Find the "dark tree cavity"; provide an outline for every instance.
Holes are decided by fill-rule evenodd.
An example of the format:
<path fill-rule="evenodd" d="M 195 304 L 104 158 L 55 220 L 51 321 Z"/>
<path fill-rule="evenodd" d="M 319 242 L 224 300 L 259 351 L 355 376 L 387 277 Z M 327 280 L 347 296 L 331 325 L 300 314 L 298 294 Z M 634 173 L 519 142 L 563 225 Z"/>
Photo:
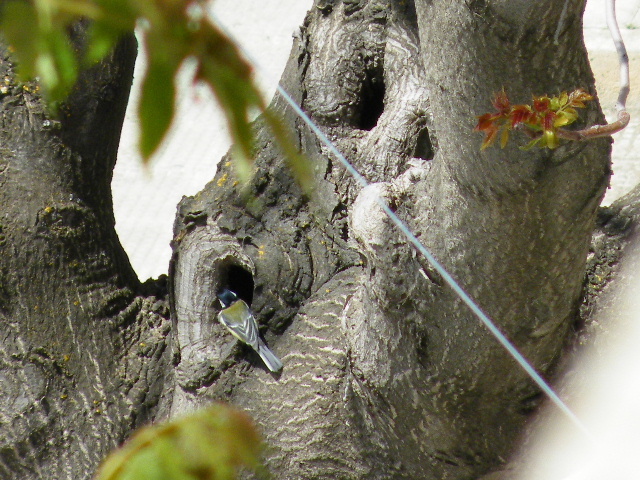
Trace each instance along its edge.
<path fill-rule="evenodd" d="M 540 393 L 506 353 L 387 220 L 374 198 L 381 195 L 541 372 L 552 377 L 574 337 L 575 325 L 588 324 L 599 295 L 592 280 L 584 290 L 587 257 L 589 273 L 620 260 L 638 218 L 637 193 L 598 216 L 598 207 L 610 178 L 610 140 L 563 144 L 559 149 L 522 151 L 515 146 L 480 151 L 481 136 L 472 131 L 477 116 L 489 109 L 493 93 L 504 87 L 514 102 L 582 87 L 596 94 L 582 36 L 583 0 L 559 2 L 552 0 L 505 0 L 465 1 L 317 0 L 299 30 L 281 83 L 372 185 L 361 189 L 278 96 L 270 107 L 281 116 L 315 167 L 315 190 L 303 194 L 261 118 L 254 125 L 258 141 L 254 175 L 246 189 L 237 184 L 230 155 L 224 158 L 214 179 L 198 194 L 179 203 L 167 295 L 166 279 L 139 284 L 116 238 L 109 187 L 135 56 L 135 40 L 127 37 L 105 63 L 87 72 L 62 110 L 61 122 L 49 120 L 33 87 L 16 85 L 1 98 L 0 163 L 0 311 L 3 340 L 0 355 L 0 447 L 0 478 L 89 478 L 104 455 L 144 423 L 179 415 L 217 400 L 229 401 L 251 413 L 268 444 L 266 462 L 275 478 L 410 479 L 473 479 L 501 467 L 515 450 L 524 426 L 540 405 Z M 238 344 L 217 321 L 217 290 L 230 287 L 251 305 L 267 343 L 285 364 L 281 375 L 270 374 L 254 352 Z M 15 79 L 7 51 L 2 50 L 0 74 Z M 587 108 L 585 124 L 603 121 L 598 105 Z M 588 258 L 596 217 L 600 229 Z"/>

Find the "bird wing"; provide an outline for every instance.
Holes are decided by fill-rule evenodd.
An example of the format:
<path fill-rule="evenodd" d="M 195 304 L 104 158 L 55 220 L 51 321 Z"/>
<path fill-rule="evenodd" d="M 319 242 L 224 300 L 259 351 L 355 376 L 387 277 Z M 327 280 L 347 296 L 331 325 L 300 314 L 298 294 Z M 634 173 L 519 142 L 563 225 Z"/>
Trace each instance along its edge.
<path fill-rule="evenodd" d="M 220 322 L 227 327 L 234 336 L 243 342 L 251 346 L 257 351 L 258 347 L 259 334 L 256 321 L 246 303 L 242 300 L 238 300 L 229 307 L 221 311 L 218 317 Z"/>

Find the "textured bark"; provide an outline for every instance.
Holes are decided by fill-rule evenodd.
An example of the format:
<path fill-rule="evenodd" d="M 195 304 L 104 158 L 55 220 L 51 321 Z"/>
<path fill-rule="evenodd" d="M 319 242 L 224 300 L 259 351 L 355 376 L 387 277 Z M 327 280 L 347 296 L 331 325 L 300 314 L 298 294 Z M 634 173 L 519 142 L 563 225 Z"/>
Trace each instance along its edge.
<path fill-rule="evenodd" d="M 167 308 L 141 287 L 115 234 L 110 192 L 110 183 L 137 50 L 133 36 L 124 39 L 111 58 L 85 73 L 68 101 L 61 108 L 60 121 L 50 119 L 32 84 L 19 84 L 4 47 L 0 55 L 0 78 L 8 78 L 8 91 L 0 100 L 0 229 L 0 338 L 0 478 L 74 478 L 88 478 L 105 455 L 129 434 L 132 428 L 148 421 L 159 392 L 165 366 L 161 358 L 169 325 Z M 82 37 L 82 25 L 76 33 Z"/>
<path fill-rule="evenodd" d="M 619 305 L 625 305 L 623 297 L 633 284 L 634 278 L 628 273 L 638 260 L 637 252 L 640 244 L 638 225 L 640 225 L 640 187 L 636 186 L 631 192 L 608 207 L 604 207 L 599 210 L 590 250 L 587 260 L 587 279 L 580 308 L 580 320 L 582 328 L 577 339 L 577 344 L 594 343 L 597 348 L 601 348 L 598 335 L 603 335 L 606 340 L 610 332 L 606 320 L 608 312 L 615 312 Z M 625 330 L 619 326 L 616 330 L 616 336 Z M 630 321 L 629 312 L 625 312 L 626 322 Z M 619 324 L 621 320 L 616 320 L 615 324 Z M 628 271 L 621 273 L 621 268 Z"/>
<path fill-rule="evenodd" d="M 479 152 L 480 137 L 472 131 L 476 116 L 488 110 L 493 93 L 504 87 L 515 102 L 528 102 L 531 96 L 583 87 L 595 93 L 581 34 L 582 1 L 569 1 L 565 17 L 558 2 L 416 2 L 416 6 L 394 2 L 320 2 L 308 16 L 283 77 L 288 89 L 373 185 L 362 191 L 299 125 L 300 147 L 318 163 L 318 190 L 306 200 L 282 171 L 282 160 L 268 143 L 260 144 L 255 180 L 249 188 L 250 203 L 243 206 L 229 166 L 223 166 L 214 181 L 195 198 L 183 202 L 176 236 L 189 238 L 184 229 L 206 230 L 212 236 L 231 235 L 225 259 L 240 245 L 248 259 L 244 281 L 236 279 L 228 267 L 211 269 L 201 276 L 215 288 L 248 281 L 254 309 L 267 328 L 267 340 L 286 365 L 281 377 L 275 379 L 265 371 L 251 372 L 239 387 L 237 370 L 228 370 L 228 348 L 215 347 L 220 356 L 206 369 L 183 366 L 184 370 L 207 371 L 208 384 L 179 396 L 198 405 L 212 398 L 227 398 L 251 412 L 260 423 L 274 452 L 268 461 L 276 473 L 287 478 L 471 478 L 501 463 L 513 448 L 522 426 L 539 401 L 539 392 L 489 334 L 432 272 L 420 273 L 424 265 L 385 218 L 372 194 L 382 195 L 543 373 L 552 371 L 577 315 L 591 230 L 609 175 L 609 141 L 565 145 L 558 149 L 523 152 L 516 146 Z M 188 268 L 189 248 L 183 241 L 176 249 L 176 273 Z M 213 326 L 217 333 L 196 340 L 199 345 L 220 345 L 221 327 Z M 594 106 L 586 113 L 589 124 L 603 119 Z M 261 364 L 251 352 L 242 351 L 256 367 Z M 201 312 L 211 299 L 202 297 Z M 278 99 L 272 108 L 284 109 Z"/>
<path fill-rule="evenodd" d="M 492 95 L 503 87 L 515 102 L 529 102 L 531 95 L 594 87 L 581 35 L 582 0 L 553 1 L 477 0 L 458 1 L 318 0 L 298 34 L 281 82 L 371 183 L 362 190 L 278 96 L 271 105 L 295 134 L 301 150 L 315 163 L 316 188 L 306 195 L 299 189 L 266 126 L 258 119 L 255 175 L 244 189 L 236 182 L 230 155 L 224 159 L 214 179 L 200 193 L 181 202 L 176 220 L 169 284 L 172 293 L 171 324 L 162 283 L 139 285 L 115 236 L 109 186 L 135 55 L 133 39 L 128 37 L 108 61 L 87 72 L 66 106 L 60 124 L 49 120 L 34 92 L 15 83 L 7 54 L 3 51 L 0 75 L 12 78 L 12 91 L 1 98 L 0 163 L 0 311 L 3 342 L 0 355 L 0 419 L 0 478 L 89 478 L 101 458 L 142 423 L 178 415 L 216 399 L 225 399 L 247 410 L 260 426 L 268 445 L 266 460 L 275 478 L 472 479 L 501 466 L 515 449 L 519 433 L 540 402 L 539 392 L 425 262 L 417 256 L 383 214 L 373 195 L 382 195 L 540 371 L 552 375 L 576 322 L 587 322 L 599 293 L 583 288 L 589 242 L 609 174 L 609 140 L 564 145 L 555 150 L 521 151 L 516 145 L 479 151 L 481 136 L 471 131 L 478 115 L 490 109 Z M 228 286 L 250 303 L 266 340 L 285 365 L 282 374 L 271 375 L 254 352 L 238 344 L 217 321 L 216 291 Z M 616 235 L 597 234 L 588 271 L 604 268 L 609 252 L 623 250 L 623 233 L 637 224 L 637 195 L 600 215 L 605 233 L 624 223 Z M 598 106 L 586 111 L 586 123 L 603 120 Z"/>

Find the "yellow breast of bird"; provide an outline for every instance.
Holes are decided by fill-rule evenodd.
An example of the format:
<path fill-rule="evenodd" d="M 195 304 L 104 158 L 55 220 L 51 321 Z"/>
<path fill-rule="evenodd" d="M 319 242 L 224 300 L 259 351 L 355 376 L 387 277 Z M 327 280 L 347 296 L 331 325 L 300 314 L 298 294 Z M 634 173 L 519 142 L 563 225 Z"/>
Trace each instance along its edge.
<path fill-rule="evenodd" d="M 237 301 L 229 307 L 224 310 L 223 312 L 226 317 L 236 323 L 236 322 L 240 323 L 244 322 L 245 318 L 248 313 L 248 308 L 245 303 L 241 301 Z"/>

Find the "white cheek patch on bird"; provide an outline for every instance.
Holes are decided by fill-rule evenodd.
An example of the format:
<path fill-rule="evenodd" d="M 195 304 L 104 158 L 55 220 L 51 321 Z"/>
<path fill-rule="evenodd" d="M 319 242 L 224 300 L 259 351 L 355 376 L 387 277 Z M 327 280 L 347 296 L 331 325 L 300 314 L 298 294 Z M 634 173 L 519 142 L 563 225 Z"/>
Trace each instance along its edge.
<path fill-rule="evenodd" d="M 227 289 L 223 289 L 217 295 L 223 308 L 218 315 L 219 322 L 227 328 L 237 339 L 253 348 L 258 354 L 271 372 L 278 372 L 284 367 L 279 358 L 271 351 L 260 337 L 257 323 L 248 305 L 233 292 Z"/>

